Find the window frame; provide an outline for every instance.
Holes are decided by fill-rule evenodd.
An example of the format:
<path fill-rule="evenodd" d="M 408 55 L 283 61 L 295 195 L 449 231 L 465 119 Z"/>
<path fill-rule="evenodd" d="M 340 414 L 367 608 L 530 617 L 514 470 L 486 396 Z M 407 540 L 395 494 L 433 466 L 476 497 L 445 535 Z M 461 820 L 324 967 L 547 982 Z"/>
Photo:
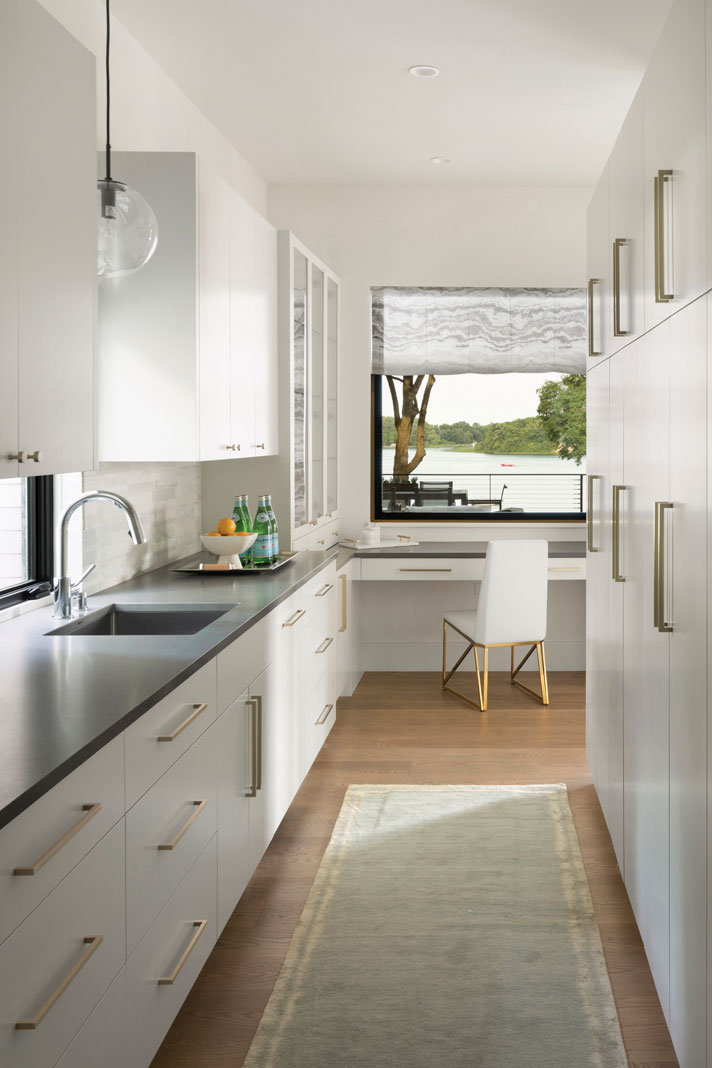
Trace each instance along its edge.
<path fill-rule="evenodd" d="M 38 594 L 37 587 L 45 583 L 52 583 L 54 576 L 54 477 L 50 475 L 27 476 L 27 505 L 28 525 L 27 530 L 29 570 L 31 578 L 13 586 L 0 590 L 0 610 L 15 606 L 30 600 L 37 599 Z M 41 597 L 49 593 L 49 589 L 40 593 Z"/>
<path fill-rule="evenodd" d="M 371 477 L 371 521 L 381 523 L 413 524 L 426 523 L 512 524 L 523 523 L 568 523 L 580 525 L 586 522 L 587 516 L 586 511 L 576 512 L 487 512 L 458 515 L 458 508 L 453 508 L 451 514 L 429 511 L 425 508 L 419 510 L 419 514 L 391 512 L 383 510 L 380 489 L 383 477 L 382 462 L 382 391 L 378 380 L 385 376 L 371 373 L 371 455 L 370 459 Z"/>

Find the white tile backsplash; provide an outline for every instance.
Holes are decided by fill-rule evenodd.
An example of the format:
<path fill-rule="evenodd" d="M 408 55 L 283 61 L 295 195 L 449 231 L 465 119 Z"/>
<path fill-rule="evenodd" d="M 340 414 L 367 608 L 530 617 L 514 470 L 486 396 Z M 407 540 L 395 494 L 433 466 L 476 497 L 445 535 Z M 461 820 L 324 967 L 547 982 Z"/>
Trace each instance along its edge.
<path fill-rule="evenodd" d="M 96 592 L 200 550 L 199 534 L 200 530 L 201 488 L 200 465 L 196 463 L 101 463 L 98 470 L 83 473 L 83 490 L 106 489 L 123 495 L 134 505 L 142 521 L 148 544 L 136 548 L 128 537 L 126 519 L 122 511 L 105 502 L 91 502 L 83 508 L 83 566 L 95 563 L 96 569 L 85 583 L 87 592 Z"/>

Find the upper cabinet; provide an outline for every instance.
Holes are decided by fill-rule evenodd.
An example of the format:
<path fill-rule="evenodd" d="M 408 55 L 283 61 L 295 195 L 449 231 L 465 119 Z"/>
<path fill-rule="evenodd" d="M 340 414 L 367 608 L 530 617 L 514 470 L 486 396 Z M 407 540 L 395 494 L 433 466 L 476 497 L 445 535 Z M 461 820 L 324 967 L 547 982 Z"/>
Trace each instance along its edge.
<path fill-rule="evenodd" d="M 94 57 L 34 0 L 3 0 L 0 10 L 0 186 L 3 204 L 0 228 L 0 478 L 84 470 L 93 468 L 93 357 L 96 280 L 96 101 Z M 56 166 L 56 182 L 51 176 L 52 160 Z"/>
<path fill-rule="evenodd" d="M 98 428 L 99 459 L 109 461 L 188 461 L 239 458 L 278 453 L 277 334 L 277 232 L 221 178 L 202 166 L 193 153 L 113 153 L 115 175 L 137 188 L 151 205 L 158 219 L 159 241 L 153 257 L 139 273 L 123 278 L 102 280 L 99 291 Z"/>
<path fill-rule="evenodd" d="M 644 144 L 645 276 L 645 330 L 649 329 L 707 290 L 706 162 L 706 113 L 705 0 L 676 0 L 643 80 Z"/>
<path fill-rule="evenodd" d="M 338 514 L 337 453 L 338 421 L 337 370 L 338 364 L 339 282 L 335 275 L 287 230 L 279 233 L 280 309 L 280 426 L 285 444 L 281 464 L 280 515 L 289 514 L 290 537 L 292 548 L 326 548 L 338 537 L 335 521 Z"/>
<path fill-rule="evenodd" d="M 644 329 L 645 239 L 643 124 L 643 93 L 640 89 L 634 100 L 615 144 L 608 164 L 609 182 L 610 222 L 608 250 L 611 282 L 611 297 L 608 322 L 611 353 L 642 334 Z"/>
<path fill-rule="evenodd" d="M 588 294 L 587 298 L 588 316 L 588 354 L 590 367 L 595 365 L 611 353 L 611 264 L 609 252 L 610 207 L 609 170 L 606 166 L 587 211 L 587 252 Z"/>

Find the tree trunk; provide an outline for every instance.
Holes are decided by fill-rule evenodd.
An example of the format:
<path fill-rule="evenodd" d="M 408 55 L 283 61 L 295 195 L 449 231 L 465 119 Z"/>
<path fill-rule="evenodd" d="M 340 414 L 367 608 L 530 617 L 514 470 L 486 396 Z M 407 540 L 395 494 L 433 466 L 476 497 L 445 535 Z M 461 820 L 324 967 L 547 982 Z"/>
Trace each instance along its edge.
<path fill-rule="evenodd" d="M 405 480 L 418 466 L 426 455 L 425 442 L 425 427 L 427 408 L 435 377 L 429 374 L 422 401 L 418 402 L 418 393 L 425 379 L 425 375 L 418 376 L 404 376 L 402 380 L 402 403 L 399 407 L 393 376 L 387 376 L 394 409 L 394 420 L 396 428 L 396 440 L 393 471 L 394 481 Z M 408 456 L 413 427 L 417 420 L 415 453 L 412 458 Z"/>

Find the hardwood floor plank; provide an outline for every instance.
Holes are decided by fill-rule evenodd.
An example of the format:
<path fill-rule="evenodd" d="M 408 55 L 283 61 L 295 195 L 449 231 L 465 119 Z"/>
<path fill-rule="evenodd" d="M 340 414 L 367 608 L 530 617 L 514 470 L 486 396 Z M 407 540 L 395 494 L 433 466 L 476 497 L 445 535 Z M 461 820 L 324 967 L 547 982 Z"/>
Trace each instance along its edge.
<path fill-rule="evenodd" d="M 600 930 L 630 1068 L 678 1068 L 635 921 L 585 759 L 584 675 L 578 671 L 550 674 L 551 707 L 544 708 L 510 685 L 507 673 L 492 673 L 489 711 L 481 714 L 442 690 L 438 673 L 368 673 L 352 697 L 339 700 L 336 724 L 156 1056 L 152 1068 L 240 1068 L 275 983 L 348 786 L 356 782 L 499 784 L 565 782 Z M 463 688 L 474 683 L 474 676 L 463 676 Z"/>

